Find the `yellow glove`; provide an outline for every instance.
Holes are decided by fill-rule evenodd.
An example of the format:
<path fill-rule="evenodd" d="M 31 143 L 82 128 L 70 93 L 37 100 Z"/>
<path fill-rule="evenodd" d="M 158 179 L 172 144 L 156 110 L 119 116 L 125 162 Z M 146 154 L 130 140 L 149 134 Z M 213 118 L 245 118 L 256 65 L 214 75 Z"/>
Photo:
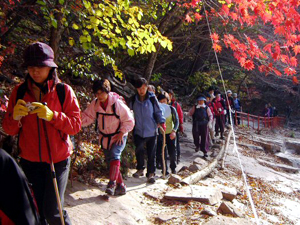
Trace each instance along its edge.
<path fill-rule="evenodd" d="M 37 114 L 38 117 L 47 121 L 51 121 L 53 117 L 54 113 L 47 107 L 48 106 L 41 103 L 37 102 L 33 102 L 30 104 L 34 107 L 35 107 L 37 108 L 30 112 L 30 114 L 38 113 Z"/>
<path fill-rule="evenodd" d="M 24 100 L 20 99 L 16 102 L 18 103 L 14 106 L 13 113 L 13 119 L 16 120 L 20 120 L 23 116 L 27 116 L 29 111 L 29 110 L 26 106 L 26 102 Z"/>

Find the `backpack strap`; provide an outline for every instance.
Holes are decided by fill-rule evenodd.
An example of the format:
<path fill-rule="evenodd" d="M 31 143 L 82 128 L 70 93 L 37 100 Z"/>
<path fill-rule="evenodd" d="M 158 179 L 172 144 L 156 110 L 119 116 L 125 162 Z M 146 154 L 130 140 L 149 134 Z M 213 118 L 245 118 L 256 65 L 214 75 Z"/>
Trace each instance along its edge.
<path fill-rule="evenodd" d="M 16 95 L 15 105 L 19 99 L 23 99 L 24 96 L 27 90 L 27 83 L 26 81 L 22 83 L 19 87 L 17 91 L 17 97 Z"/>
<path fill-rule="evenodd" d="M 56 89 L 60 104 L 62 109 L 63 109 L 63 105 L 65 100 L 65 84 L 63 83 L 57 83 L 56 85 Z"/>

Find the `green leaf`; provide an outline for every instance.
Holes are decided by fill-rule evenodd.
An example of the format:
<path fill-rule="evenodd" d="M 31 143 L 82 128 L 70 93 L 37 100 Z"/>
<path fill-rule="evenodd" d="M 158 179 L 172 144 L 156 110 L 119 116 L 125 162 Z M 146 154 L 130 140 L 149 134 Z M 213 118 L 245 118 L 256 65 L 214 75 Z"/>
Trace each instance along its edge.
<path fill-rule="evenodd" d="M 69 37 L 69 45 L 72 46 L 76 43 L 75 42 L 73 38 L 71 37 Z"/>
<path fill-rule="evenodd" d="M 63 0 L 59 0 L 59 4 L 63 5 L 65 1 Z"/>
<path fill-rule="evenodd" d="M 129 55 L 130 56 L 134 56 L 135 53 L 134 50 L 129 48 L 127 51 Z"/>
<path fill-rule="evenodd" d="M 38 0 L 36 3 L 43 6 L 46 6 L 46 2 L 43 0 Z"/>
<path fill-rule="evenodd" d="M 52 17 L 51 23 L 53 27 L 57 29 L 57 20 L 53 18 Z"/>
<path fill-rule="evenodd" d="M 79 26 L 78 25 L 74 23 L 73 26 L 72 24 L 73 29 L 78 30 L 79 28 Z"/>

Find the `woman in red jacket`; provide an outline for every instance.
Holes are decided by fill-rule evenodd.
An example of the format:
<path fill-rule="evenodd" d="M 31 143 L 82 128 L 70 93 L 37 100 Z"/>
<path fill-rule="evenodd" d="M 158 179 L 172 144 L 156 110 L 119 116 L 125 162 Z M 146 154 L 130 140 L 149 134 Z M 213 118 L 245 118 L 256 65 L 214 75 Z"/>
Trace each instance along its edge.
<path fill-rule="evenodd" d="M 81 128 L 80 108 L 74 92 L 70 86 L 63 84 L 64 99 L 62 103 L 57 90 L 59 80 L 57 74 L 57 66 L 54 61 L 54 54 L 51 47 L 41 42 L 37 42 L 28 46 L 24 53 L 24 67 L 28 69 L 28 74 L 24 83 L 15 87 L 10 97 L 8 108 L 3 121 L 3 127 L 6 132 L 11 135 L 19 135 L 20 163 L 29 181 L 32 185 L 33 191 L 37 202 L 42 224 L 60 224 L 59 210 L 53 185 L 53 180 L 50 165 L 53 161 L 55 169 L 59 193 L 62 206 L 64 201 L 64 194 L 66 187 L 68 178 L 71 152 L 73 148 L 69 135 L 75 135 Z M 65 210 L 63 213 L 65 224 L 72 224 Z"/>

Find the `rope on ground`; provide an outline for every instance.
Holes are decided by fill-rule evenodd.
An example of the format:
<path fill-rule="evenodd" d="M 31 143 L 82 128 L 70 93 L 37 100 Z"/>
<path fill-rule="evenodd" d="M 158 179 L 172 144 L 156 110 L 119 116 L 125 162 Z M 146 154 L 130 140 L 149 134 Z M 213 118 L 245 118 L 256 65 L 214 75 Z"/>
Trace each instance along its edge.
<path fill-rule="evenodd" d="M 230 118 L 231 128 L 233 136 L 234 147 L 233 149 L 236 153 L 238 157 L 239 165 L 240 163 L 241 170 L 245 184 L 246 188 L 247 195 L 249 199 L 251 206 L 257 225 L 260 225 L 259 220 L 255 206 L 251 195 L 249 186 L 247 180 L 247 178 L 242 165 L 239 152 L 237 147 L 236 142 L 235 134 L 230 113 L 231 109 L 229 105 L 229 113 L 228 111 Z M 221 70 L 217 54 L 214 48 L 214 52 L 218 67 L 218 68 L 222 82 L 223 88 L 224 89 L 227 101 L 228 101 L 228 98 L 226 90 L 225 84 Z M 208 17 L 205 7 L 206 1 L 203 1 L 203 5 L 207 23 L 211 40 L 213 45 L 212 34 Z"/>

